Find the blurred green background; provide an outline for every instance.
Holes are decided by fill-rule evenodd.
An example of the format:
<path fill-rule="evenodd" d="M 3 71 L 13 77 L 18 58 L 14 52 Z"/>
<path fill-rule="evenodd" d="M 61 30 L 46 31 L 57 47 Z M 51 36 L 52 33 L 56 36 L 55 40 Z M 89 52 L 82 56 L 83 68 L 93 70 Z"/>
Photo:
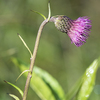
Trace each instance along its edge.
<path fill-rule="evenodd" d="M 79 47 L 77 47 L 73 44 L 71 44 L 71 42 L 68 36 L 64 33 L 62 33 L 56 29 L 53 23 L 48 23 L 45 27 L 42 34 L 36 59 L 35 65 L 45 70 L 49 73 L 55 78 L 56 78 L 66 93 L 70 90 L 78 79 L 82 76 L 86 69 L 92 62 L 95 59 L 100 56 L 100 0 L 50 0 L 52 16 L 55 15 L 66 15 L 72 19 L 76 19 L 81 16 L 89 16 L 92 21 L 92 28 L 90 36 L 87 41 L 83 46 Z M 43 20 L 43 18 L 39 15 L 30 11 L 30 10 L 34 10 L 39 12 L 45 15 L 46 17 L 48 14 L 48 0 L 0 0 L 0 100 L 14 100 L 5 93 L 13 93 L 19 96 L 20 96 L 18 92 L 12 87 L 5 83 L 4 82 L 3 80 L 5 80 L 15 84 L 23 90 L 25 85 L 26 80 L 23 76 L 19 79 L 17 83 L 15 83 L 15 81 L 19 74 L 21 73 L 17 66 L 14 65 L 11 61 L 11 57 L 15 57 L 22 60 L 24 62 L 29 64 L 30 62 L 30 55 L 28 51 L 26 49 L 17 35 L 18 32 L 26 42 L 30 49 L 33 51 L 36 37 L 38 29 L 40 25 Z M 29 100 L 40 100 L 40 98 L 36 95 L 37 94 L 30 89 L 29 88 L 28 99 Z M 94 89 L 89 99 L 90 100 L 100 100 L 100 92 L 95 92 L 96 90 L 95 88 Z M 97 73 L 96 82 L 95 86 L 99 86 L 100 89 L 100 68 Z"/>

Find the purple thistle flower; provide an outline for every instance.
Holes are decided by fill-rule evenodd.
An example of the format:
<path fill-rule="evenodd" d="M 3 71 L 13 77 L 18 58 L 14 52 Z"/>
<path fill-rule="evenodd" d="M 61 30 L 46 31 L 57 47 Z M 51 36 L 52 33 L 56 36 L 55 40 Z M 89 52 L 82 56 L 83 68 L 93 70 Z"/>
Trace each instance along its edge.
<path fill-rule="evenodd" d="M 60 15 L 52 17 L 51 17 L 50 21 L 54 22 L 56 27 L 57 27 L 57 29 L 65 33 L 67 33 L 70 38 L 72 42 L 73 43 L 78 47 L 85 43 L 89 35 L 90 30 L 92 26 L 91 25 L 91 21 L 86 16 L 84 17 L 79 17 L 78 19 L 74 20 L 71 19 L 66 16 Z"/>

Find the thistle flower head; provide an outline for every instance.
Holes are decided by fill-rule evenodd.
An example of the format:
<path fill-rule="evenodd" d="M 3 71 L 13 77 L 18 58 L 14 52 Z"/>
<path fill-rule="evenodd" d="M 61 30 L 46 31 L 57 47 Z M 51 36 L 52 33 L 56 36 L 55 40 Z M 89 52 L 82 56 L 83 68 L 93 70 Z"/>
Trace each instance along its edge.
<path fill-rule="evenodd" d="M 85 43 L 89 35 L 89 34 L 91 27 L 91 22 L 88 17 L 84 16 L 86 17 L 79 17 L 78 19 L 74 20 L 71 19 L 66 16 L 62 15 L 59 15 L 55 17 L 50 18 L 52 19 L 50 20 L 54 22 L 56 27 L 57 27 L 57 29 L 65 33 L 67 33 L 70 38 L 72 42 L 73 43 L 78 47 Z"/>

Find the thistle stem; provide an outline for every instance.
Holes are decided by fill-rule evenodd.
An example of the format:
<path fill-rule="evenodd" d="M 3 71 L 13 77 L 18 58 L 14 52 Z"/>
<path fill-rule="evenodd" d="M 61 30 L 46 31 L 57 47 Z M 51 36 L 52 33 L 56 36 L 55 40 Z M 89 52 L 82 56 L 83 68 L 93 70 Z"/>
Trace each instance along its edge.
<path fill-rule="evenodd" d="M 31 77 L 32 77 L 32 73 L 35 61 L 38 48 L 41 35 L 42 31 L 44 27 L 49 21 L 48 19 L 47 19 L 43 21 L 40 26 L 38 32 L 35 44 L 33 54 L 31 61 L 29 70 L 31 71 L 28 73 L 28 74 L 25 86 L 24 91 L 23 97 L 22 100 L 26 100 L 27 96 L 30 83 Z"/>

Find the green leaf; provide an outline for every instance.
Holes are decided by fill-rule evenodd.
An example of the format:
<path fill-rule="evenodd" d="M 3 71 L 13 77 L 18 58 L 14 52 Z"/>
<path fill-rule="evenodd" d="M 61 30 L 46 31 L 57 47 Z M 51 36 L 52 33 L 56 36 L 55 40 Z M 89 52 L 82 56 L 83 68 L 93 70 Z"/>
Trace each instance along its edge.
<path fill-rule="evenodd" d="M 48 11 L 49 9 L 48 18 L 48 22 L 50 20 L 51 14 L 50 3 L 49 1 L 48 6 Z"/>
<path fill-rule="evenodd" d="M 94 60 L 92 64 L 87 68 L 84 74 L 75 84 L 72 88 L 73 89 L 69 89 L 71 90 L 67 93 L 66 98 L 66 100 L 70 100 L 74 97 L 75 100 L 87 100 L 89 97 L 93 89 L 95 82 L 96 73 L 97 69 L 100 64 L 99 61 L 100 63 L 100 58 L 99 58 L 95 60 Z M 75 95 L 76 93 L 76 97 Z"/>
<path fill-rule="evenodd" d="M 57 100 L 63 100 L 64 96 L 65 96 L 63 90 L 57 81 L 58 80 L 56 80 L 49 74 L 45 71 L 35 66 L 34 71 L 42 80 L 44 80 L 45 83 L 51 90 L 56 99 Z"/>
<path fill-rule="evenodd" d="M 18 90 L 22 97 L 23 97 L 23 92 L 20 88 L 13 84 L 7 81 L 3 81 L 12 86 L 17 90 Z"/>
<path fill-rule="evenodd" d="M 66 95 L 66 100 L 71 100 L 79 90 L 81 85 L 82 85 L 82 78 L 80 78 L 74 85 L 68 92 Z"/>
<path fill-rule="evenodd" d="M 31 88 L 35 91 L 40 98 L 44 100 L 65 100 L 64 97 L 65 96 L 63 91 L 61 87 L 57 81 L 49 74 L 45 71 L 35 66 L 34 67 L 32 77 L 30 84 Z M 13 58 L 13 62 L 18 66 L 19 66 L 20 70 L 23 71 L 29 68 L 29 66 L 25 64 L 21 63 L 19 63 L 21 62 L 16 59 L 17 58 Z M 22 74 L 26 77 L 27 77 L 27 73 Z"/>
<path fill-rule="evenodd" d="M 31 71 L 29 70 L 24 70 L 18 77 L 15 82 L 17 82 L 17 81 L 24 73 L 29 72 Z"/>
<path fill-rule="evenodd" d="M 78 94 L 77 100 L 87 100 L 89 97 L 93 89 L 95 82 L 96 73 L 98 66 L 98 59 L 94 60 L 92 64 L 88 67 L 84 75 L 83 74 L 82 85 L 80 88 L 80 90 Z"/>
<path fill-rule="evenodd" d="M 16 100 L 20 100 L 18 97 L 12 94 L 7 94 Z"/>
<path fill-rule="evenodd" d="M 45 21 L 46 19 L 46 18 L 42 13 L 32 10 L 31 11 L 36 13 L 40 15 L 44 18 Z"/>
<path fill-rule="evenodd" d="M 27 45 L 22 37 L 17 33 L 22 42 L 26 48 L 29 52 L 32 58 L 32 53 L 28 46 Z"/>

